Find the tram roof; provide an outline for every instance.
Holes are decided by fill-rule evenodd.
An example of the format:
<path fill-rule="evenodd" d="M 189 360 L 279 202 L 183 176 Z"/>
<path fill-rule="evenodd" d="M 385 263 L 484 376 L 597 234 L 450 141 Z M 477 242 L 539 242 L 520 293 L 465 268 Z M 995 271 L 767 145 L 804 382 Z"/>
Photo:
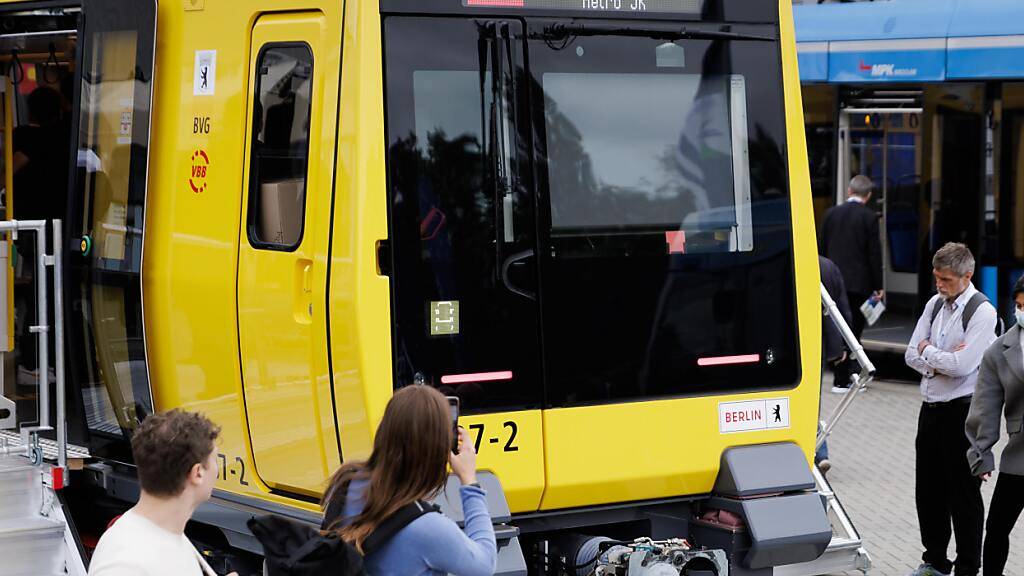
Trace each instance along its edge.
<path fill-rule="evenodd" d="M 794 13 L 801 80 L 805 82 L 860 83 L 889 82 L 938 82 L 942 81 L 1005 78 L 1024 78 L 1024 3 L 1019 0 L 890 0 L 886 1 L 794 6 Z"/>

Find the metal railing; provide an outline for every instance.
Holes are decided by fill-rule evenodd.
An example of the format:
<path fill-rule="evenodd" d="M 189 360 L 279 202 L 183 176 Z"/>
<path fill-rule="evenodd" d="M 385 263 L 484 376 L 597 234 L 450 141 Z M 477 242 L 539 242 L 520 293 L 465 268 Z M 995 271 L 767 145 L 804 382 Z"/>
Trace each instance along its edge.
<path fill-rule="evenodd" d="M 839 331 L 849 350 L 852 357 L 859 363 L 861 370 L 859 374 L 853 376 L 854 381 L 823 425 L 822 429 L 817 438 L 815 448 L 820 448 L 832 431 L 839 419 L 843 416 L 857 396 L 859 391 L 867 388 L 868 383 L 873 379 L 875 372 L 875 367 L 868 357 L 864 349 L 843 317 L 834 301 L 823 284 L 820 284 L 821 299 L 825 310 L 825 315 L 829 317 Z"/>
<path fill-rule="evenodd" d="M 35 426 L 28 426 L 21 428 L 22 441 L 21 446 L 34 465 L 42 464 L 42 451 L 39 441 L 39 433 L 55 429 L 51 424 L 51 403 L 49 377 L 50 360 L 49 355 L 49 334 L 53 332 L 55 355 L 55 382 L 57 465 L 66 470 L 67 462 L 67 430 L 64 339 L 62 245 L 63 247 L 61 220 L 56 219 L 49 222 L 51 229 L 54 247 L 53 253 L 49 255 L 46 231 L 48 222 L 44 220 L 14 220 L 0 221 L 0 233 L 10 233 L 15 241 L 20 232 L 33 232 L 36 238 L 34 285 L 36 290 L 36 323 L 28 328 L 30 332 L 36 335 L 37 345 L 38 421 Z M 49 312 L 49 277 L 46 268 L 53 268 L 53 295 L 54 313 L 53 326 L 51 331 Z M 3 446 L 0 451 L 9 452 L 10 448 Z"/>

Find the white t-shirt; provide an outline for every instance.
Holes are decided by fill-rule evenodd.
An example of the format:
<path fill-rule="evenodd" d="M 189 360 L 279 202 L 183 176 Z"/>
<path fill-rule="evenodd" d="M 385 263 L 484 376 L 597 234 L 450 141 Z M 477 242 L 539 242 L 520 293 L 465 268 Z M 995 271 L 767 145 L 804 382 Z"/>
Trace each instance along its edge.
<path fill-rule="evenodd" d="M 216 576 L 208 566 L 184 534 L 175 534 L 160 527 L 136 512 L 133 508 L 120 517 L 101 537 L 90 563 L 89 576 Z"/>

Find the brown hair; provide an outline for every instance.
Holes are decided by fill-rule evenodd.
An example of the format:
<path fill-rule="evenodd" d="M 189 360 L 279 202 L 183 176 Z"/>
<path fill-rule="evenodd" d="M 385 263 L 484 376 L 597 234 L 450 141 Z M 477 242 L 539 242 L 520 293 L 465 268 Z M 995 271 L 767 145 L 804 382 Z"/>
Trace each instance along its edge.
<path fill-rule="evenodd" d="M 175 409 L 168 412 L 152 415 L 145 419 L 137 429 L 131 439 L 132 451 L 142 489 L 155 496 L 168 497 L 176 496 L 184 490 L 186 480 L 190 471 L 195 464 L 205 465 L 206 460 L 214 449 L 214 443 L 221 430 L 202 414 Z"/>
<path fill-rule="evenodd" d="M 364 508 L 347 526 L 339 526 L 340 518 L 328 528 L 361 551 L 363 542 L 381 522 L 409 503 L 434 496 L 444 487 L 447 477 L 447 466 L 452 440 L 450 415 L 446 398 L 435 389 L 424 385 L 411 385 L 396 392 L 389 402 L 375 436 L 373 450 L 368 461 L 345 463 L 332 477 L 322 503 L 324 510 L 336 498 L 345 499 L 351 480 L 368 480 L 364 495 Z"/>

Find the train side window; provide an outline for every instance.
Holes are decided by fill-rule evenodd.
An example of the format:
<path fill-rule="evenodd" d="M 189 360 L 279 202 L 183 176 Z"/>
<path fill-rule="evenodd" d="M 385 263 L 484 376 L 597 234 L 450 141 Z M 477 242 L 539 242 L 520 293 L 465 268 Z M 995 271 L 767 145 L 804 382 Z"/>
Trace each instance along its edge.
<path fill-rule="evenodd" d="M 249 241 L 255 248 L 290 251 L 298 247 L 303 237 L 310 125 L 313 55 L 309 46 L 303 43 L 278 43 L 265 45 L 258 55 L 255 85 L 250 160 L 250 180 L 247 224 Z"/>

